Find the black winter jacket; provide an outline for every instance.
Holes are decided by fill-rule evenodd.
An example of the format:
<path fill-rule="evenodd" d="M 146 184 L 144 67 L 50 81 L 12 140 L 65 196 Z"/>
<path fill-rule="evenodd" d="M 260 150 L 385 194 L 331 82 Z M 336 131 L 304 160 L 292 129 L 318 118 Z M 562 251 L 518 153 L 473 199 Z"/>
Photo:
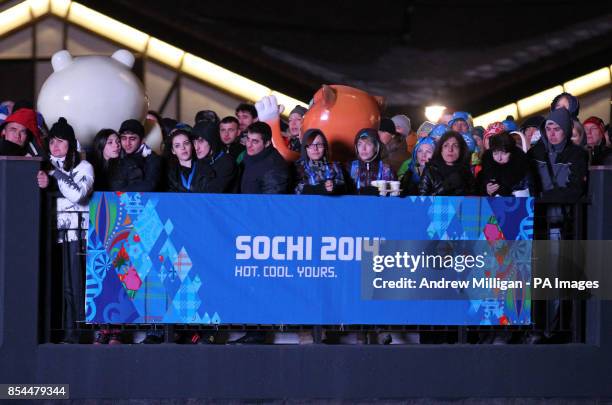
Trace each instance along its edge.
<path fill-rule="evenodd" d="M 238 166 L 246 155 L 246 150 L 245 146 L 241 144 L 237 137 L 236 141 L 228 145 L 223 145 L 224 150 L 226 154 L 228 154 L 234 158 L 235 161 Z"/>
<path fill-rule="evenodd" d="M 244 194 L 283 194 L 288 192 L 290 181 L 289 171 L 287 164 L 283 158 L 274 147 L 269 146 L 261 152 L 254 156 L 245 155 L 243 162 L 244 164 L 244 171 L 242 176 L 240 193 Z"/>
<path fill-rule="evenodd" d="M 151 151 L 151 154 L 144 158 L 140 153 L 136 153 L 120 158 L 118 163 L 112 172 L 110 184 L 111 190 L 116 190 L 134 192 L 148 192 L 157 191 L 161 175 L 161 160 L 157 154 Z"/>
<path fill-rule="evenodd" d="M 608 155 L 612 154 L 612 149 L 606 146 L 605 139 L 600 144 L 596 146 L 591 148 L 586 148 L 589 156 L 590 165 L 595 166 L 599 165 L 603 165 L 605 160 Z"/>
<path fill-rule="evenodd" d="M 167 167 L 167 190 L 170 192 L 187 192 L 202 193 L 209 192 L 207 188 L 210 182 L 214 177 L 214 173 L 211 167 L 201 161 L 192 160 L 192 168 L 188 168 L 181 166 L 174 158 Z M 188 181 L 191 176 L 191 182 Z"/>
<path fill-rule="evenodd" d="M 212 172 L 212 176 L 209 180 L 205 192 L 212 193 L 225 193 L 232 192 L 238 176 L 238 168 L 234 158 L 229 154 L 223 154 L 213 159 L 210 157 L 200 160 L 201 163 L 208 166 Z"/>
<path fill-rule="evenodd" d="M 90 161 L 94 168 L 94 191 L 120 191 L 112 188 L 111 183 L 113 174 L 117 170 L 119 163 L 119 158 L 114 158 L 109 160 L 105 162 L 97 162 L 93 156 L 87 161 Z"/>
<path fill-rule="evenodd" d="M 474 194 L 475 184 L 474 178 L 468 165 L 447 166 L 445 162 L 435 161 L 432 159 L 427 163 L 419 184 L 419 195 L 430 196 L 468 196 Z"/>
<path fill-rule="evenodd" d="M 486 189 L 487 184 L 492 182 L 500 186 L 494 195 L 505 196 L 512 196 L 514 191 L 523 190 L 528 189 L 528 177 L 529 167 L 526 154 L 518 148 L 514 148 L 511 152 L 510 159 L 507 164 L 499 164 L 493 158 L 491 150 L 487 150 L 483 155 L 482 160 L 482 170 L 479 172 L 477 180 L 477 194 L 484 196 L 489 196 Z"/>
<path fill-rule="evenodd" d="M 27 152 L 25 148 L 18 145 L 3 138 L 0 138 L 0 156 L 25 156 Z"/>

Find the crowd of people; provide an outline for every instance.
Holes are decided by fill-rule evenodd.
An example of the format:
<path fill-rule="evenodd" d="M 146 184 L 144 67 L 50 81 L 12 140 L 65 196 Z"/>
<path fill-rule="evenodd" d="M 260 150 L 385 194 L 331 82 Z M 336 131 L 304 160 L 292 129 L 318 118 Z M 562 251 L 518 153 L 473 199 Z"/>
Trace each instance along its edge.
<path fill-rule="evenodd" d="M 36 179 L 40 188 L 56 196 L 57 248 L 61 251 L 64 288 L 66 341 L 73 340 L 74 321 L 85 319 L 82 304 L 84 274 L 78 251 L 83 248 L 88 221 L 88 200 L 93 191 L 225 193 L 261 194 L 380 195 L 380 181 L 400 182 L 401 196 L 535 196 L 539 201 L 551 204 L 547 214 L 557 234 L 550 237 L 562 237 L 563 212 L 558 205 L 575 203 L 585 192 L 589 165 L 612 164 L 612 152 L 608 127 L 599 117 L 590 117 L 580 123 L 578 98 L 564 92 L 552 100 L 550 111 L 544 116 L 531 116 L 518 125 L 512 116 L 501 122 L 490 123 L 486 128 L 474 126 L 470 113 L 460 111 L 444 113 L 438 122 L 425 122 L 413 132 L 410 119 L 404 115 L 381 119 L 379 129 L 363 128 L 354 137 L 354 160 L 342 163 L 331 160 L 330 147 L 326 134 L 317 128 L 303 131 L 301 123 L 306 109 L 299 106 L 291 110 L 284 138 L 288 148 L 301 154 L 295 163 L 286 162 L 272 143 L 272 130 L 267 123 L 258 121 L 257 109 L 251 104 L 239 104 L 234 115 L 220 119 L 213 110 L 199 111 L 192 126 L 150 111 L 147 118 L 157 122 L 163 134 L 160 156 L 144 142 L 145 130 L 140 120 L 128 119 L 117 128 L 101 128 L 87 154 L 80 146 L 73 128 L 64 117 L 50 124 L 26 102 L 5 102 L 0 105 L 0 155 L 40 156 L 45 162 Z"/>

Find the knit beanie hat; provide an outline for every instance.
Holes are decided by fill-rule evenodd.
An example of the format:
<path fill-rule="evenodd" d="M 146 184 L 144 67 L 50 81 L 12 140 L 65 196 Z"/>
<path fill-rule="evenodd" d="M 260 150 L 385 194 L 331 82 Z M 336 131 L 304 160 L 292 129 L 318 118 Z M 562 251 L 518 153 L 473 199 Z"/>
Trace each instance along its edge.
<path fill-rule="evenodd" d="M 519 129 L 517 124 L 513 118 L 511 117 L 510 117 L 503 121 L 502 122 L 507 131 L 516 131 Z"/>
<path fill-rule="evenodd" d="M 303 117 L 307 111 L 308 110 L 304 107 L 300 105 L 297 105 L 291 110 L 289 115 L 296 113 Z"/>
<path fill-rule="evenodd" d="M 411 129 L 411 122 L 410 118 L 405 115 L 399 114 L 401 115 L 396 115 L 391 118 L 391 119 L 394 123 L 396 128 L 400 128 L 403 130 L 403 134 L 407 135 L 410 133 Z"/>
<path fill-rule="evenodd" d="M 76 153 L 78 148 L 77 147 L 77 142 L 73 128 L 67 121 L 64 117 L 60 117 L 56 123 L 54 123 L 49 131 L 49 135 L 46 141 L 50 141 L 52 138 L 56 138 L 68 141 L 69 148 L 68 149 L 68 154 Z"/>
<path fill-rule="evenodd" d="M 502 122 L 496 122 L 489 124 L 484 133 L 483 137 L 483 141 L 488 138 L 494 135 L 495 135 L 499 134 L 507 130 L 506 129 Z"/>
<path fill-rule="evenodd" d="M 530 127 L 534 127 L 539 129 L 541 125 L 544 121 L 544 117 L 539 115 L 537 115 L 528 118 L 524 120 L 520 127 L 520 130 L 524 132 L 525 129 Z"/>
<path fill-rule="evenodd" d="M 76 148 L 76 139 L 74 131 L 71 125 L 69 125 L 65 117 L 60 117 L 58 121 L 53 124 L 49 132 L 49 138 L 56 138 L 68 141 L 69 143 L 73 142 Z"/>
<path fill-rule="evenodd" d="M 42 141 L 42 137 L 39 129 L 37 123 L 37 116 L 35 110 L 25 108 L 21 108 L 13 111 L 13 113 L 8 116 L 2 124 L 3 126 L 11 122 L 19 123 L 25 127 L 31 133 L 34 138 L 34 140 L 39 146 L 43 145 Z"/>
<path fill-rule="evenodd" d="M 396 127 L 394 122 L 391 119 L 387 118 L 382 118 L 380 122 L 379 129 L 379 130 L 383 132 L 387 132 L 393 135 L 397 135 Z"/>

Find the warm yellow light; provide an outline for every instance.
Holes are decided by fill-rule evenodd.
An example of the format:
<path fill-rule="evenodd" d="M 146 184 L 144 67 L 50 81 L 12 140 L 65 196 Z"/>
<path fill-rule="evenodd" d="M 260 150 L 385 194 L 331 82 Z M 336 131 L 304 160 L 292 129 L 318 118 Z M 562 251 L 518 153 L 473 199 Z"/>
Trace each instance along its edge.
<path fill-rule="evenodd" d="M 425 115 L 426 117 L 430 122 L 437 123 L 446 108 L 445 106 L 437 105 L 433 105 L 431 106 L 427 106 L 425 109 Z"/>
<path fill-rule="evenodd" d="M 272 90 L 272 93 L 276 98 L 279 105 L 283 105 L 285 107 L 282 115 L 288 117 L 289 113 L 295 106 L 299 105 L 307 109 L 308 109 L 308 105 L 303 102 L 281 93 Z"/>
<path fill-rule="evenodd" d="M 37 18 L 49 12 L 50 5 L 50 1 L 48 0 L 28 0 L 29 5 L 35 18 Z"/>
<path fill-rule="evenodd" d="M 184 72 L 204 81 L 212 84 L 228 92 L 239 96 L 253 102 L 259 101 L 263 97 L 271 94 L 270 89 L 262 85 L 196 56 L 186 53 L 184 57 L 182 68 Z"/>
<path fill-rule="evenodd" d="M 481 126 L 485 128 L 491 123 L 505 120 L 508 115 L 512 115 L 515 119 L 518 118 L 518 109 L 516 103 L 513 103 L 502 107 L 479 116 L 473 118 L 473 122 L 474 126 Z"/>
<path fill-rule="evenodd" d="M 577 96 L 584 94 L 610 83 L 610 69 L 606 68 L 603 68 L 588 74 L 569 81 L 563 84 L 564 90 L 572 95 Z"/>
<path fill-rule="evenodd" d="M 29 3 L 25 2 L 16 5 L 0 13 L 0 36 L 10 31 L 23 25 L 28 22 L 32 19 L 30 12 L 30 8 Z"/>
<path fill-rule="evenodd" d="M 65 18 L 67 14 L 70 7 L 71 1 L 69 0 L 51 0 L 51 12 L 59 17 L 64 18 Z"/>
<path fill-rule="evenodd" d="M 144 52 L 149 36 L 149 35 L 117 21 L 80 4 L 73 2 L 70 8 L 68 16 L 68 21 L 83 27 L 100 35 L 108 38 L 122 45 L 139 52 Z"/>
<path fill-rule="evenodd" d="M 182 50 L 95 11 L 78 3 L 67 0 L 29 0 L 0 14 L 0 34 L 22 25 L 31 19 L 29 7 L 37 18 L 50 10 L 53 14 L 66 19 L 70 22 L 83 27 L 115 42 L 139 52 L 146 52 L 149 57 L 174 68 L 182 67 L 184 72 L 247 100 L 255 102 L 272 93 L 269 88 L 196 56 L 186 53 Z M 278 92 L 273 92 L 280 104 L 286 105 L 285 116 L 296 105 L 308 106 L 304 103 Z"/>
<path fill-rule="evenodd" d="M 152 58 L 158 61 L 168 65 L 174 68 L 179 68 L 183 57 L 185 53 L 184 51 L 171 45 L 156 38 L 151 37 L 148 44 L 147 49 L 147 55 Z"/>
<path fill-rule="evenodd" d="M 549 108 L 551 103 L 555 96 L 563 92 L 563 87 L 559 85 L 518 101 L 517 103 L 520 116 L 524 117 Z"/>

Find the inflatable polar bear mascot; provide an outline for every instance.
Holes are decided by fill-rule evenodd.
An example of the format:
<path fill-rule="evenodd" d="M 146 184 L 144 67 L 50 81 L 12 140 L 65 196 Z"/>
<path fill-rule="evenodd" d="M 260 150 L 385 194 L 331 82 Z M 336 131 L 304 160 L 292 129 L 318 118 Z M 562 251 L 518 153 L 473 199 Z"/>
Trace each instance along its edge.
<path fill-rule="evenodd" d="M 73 58 L 67 50 L 62 50 L 55 53 L 51 60 L 53 71 L 41 88 L 37 102 L 37 107 L 49 127 L 61 117 L 65 117 L 73 128 L 80 144 L 87 149 L 92 146 L 93 138 L 100 129 L 107 128 L 118 130 L 123 121 L 134 118 L 143 121 L 149 105 L 142 82 L 130 71 L 135 61 L 133 54 L 126 50 L 117 50 L 111 57 L 103 56 L 84 56 Z M 158 150 L 161 142 L 161 130 L 147 122 L 145 141 L 153 150 Z"/>
<path fill-rule="evenodd" d="M 352 87 L 340 85 L 323 85 L 314 95 L 309 108 L 303 118 L 302 129 L 302 134 L 313 128 L 319 129 L 326 135 L 331 151 L 333 160 L 349 161 L 355 158 L 354 139 L 358 131 L 364 128 L 378 129 L 380 121 L 380 112 L 383 102 L 383 98 L 373 96 L 361 90 Z M 267 96 L 255 104 L 259 120 L 266 122 L 271 126 L 273 134 L 273 144 L 286 160 L 293 161 L 299 158 L 299 153 L 291 151 L 287 146 L 281 134 L 279 118 L 285 106 L 278 106 L 275 96 Z"/>

